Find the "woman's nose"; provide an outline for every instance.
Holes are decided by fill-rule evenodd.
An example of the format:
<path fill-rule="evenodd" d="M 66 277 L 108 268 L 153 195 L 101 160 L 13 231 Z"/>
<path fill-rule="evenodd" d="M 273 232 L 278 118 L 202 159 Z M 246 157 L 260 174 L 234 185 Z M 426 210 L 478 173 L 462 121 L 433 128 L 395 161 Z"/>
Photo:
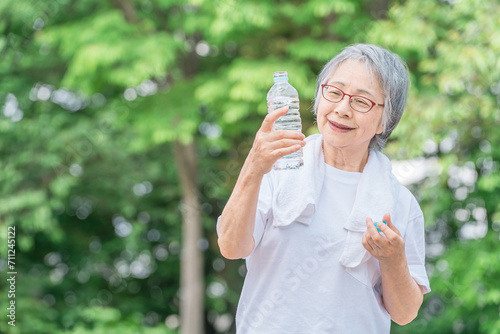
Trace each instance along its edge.
<path fill-rule="evenodd" d="M 339 114 L 339 116 L 350 117 L 352 116 L 352 109 L 350 105 L 350 97 L 346 95 L 345 94 L 341 101 L 338 102 L 336 108 L 335 107 L 335 112 Z"/>

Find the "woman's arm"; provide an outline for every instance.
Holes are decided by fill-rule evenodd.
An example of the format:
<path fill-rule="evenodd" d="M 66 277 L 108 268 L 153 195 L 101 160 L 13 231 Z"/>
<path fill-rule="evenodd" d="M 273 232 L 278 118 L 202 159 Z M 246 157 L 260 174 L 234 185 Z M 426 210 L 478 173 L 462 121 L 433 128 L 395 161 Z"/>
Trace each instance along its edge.
<path fill-rule="evenodd" d="M 406 258 L 403 254 L 403 258 L 393 263 L 383 261 L 379 263 L 382 276 L 382 280 L 383 302 L 393 321 L 400 325 L 406 325 L 416 318 L 423 301 L 423 293 L 422 289 L 410 275 L 406 261 Z"/>
<path fill-rule="evenodd" d="M 423 301 L 423 293 L 422 289 L 411 276 L 408 267 L 405 252 L 405 244 L 400 232 L 392 223 L 391 218 L 389 214 L 385 214 L 383 219 L 388 224 L 377 224 L 378 228 L 383 232 L 385 236 L 381 235 L 374 226 L 373 220 L 367 217 L 367 230 L 363 236 L 363 245 L 372 255 L 378 259 L 382 278 L 382 295 L 384 304 L 393 321 L 400 325 L 404 325 L 409 323 L 416 318 L 419 309 Z"/>
<path fill-rule="evenodd" d="M 254 247 L 253 233 L 255 224 L 256 212 L 260 185 L 263 176 L 253 173 L 244 165 L 231 195 L 222 213 L 219 223 L 219 232 L 218 243 L 222 255 L 229 259 L 235 259 L 248 256 L 252 251 Z"/>
<path fill-rule="evenodd" d="M 252 251 L 255 245 L 253 236 L 260 185 L 264 175 L 270 171 L 274 163 L 281 157 L 297 151 L 305 145 L 303 133 L 295 131 L 273 131 L 273 125 L 276 120 L 288 112 L 288 107 L 284 107 L 266 116 L 257 134 L 252 147 L 241 171 L 232 193 L 222 213 L 219 223 L 219 234 L 218 243 L 222 255 L 230 260 L 248 256 Z"/>

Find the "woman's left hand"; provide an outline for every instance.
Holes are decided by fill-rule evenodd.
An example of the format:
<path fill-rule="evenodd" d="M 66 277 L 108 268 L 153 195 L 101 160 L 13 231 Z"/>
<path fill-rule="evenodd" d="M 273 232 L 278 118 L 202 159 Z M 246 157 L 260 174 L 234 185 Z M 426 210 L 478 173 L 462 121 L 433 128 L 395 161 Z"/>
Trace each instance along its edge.
<path fill-rule="evenodd" d="M 381 222 L 376 223 L 382 233 L 379 232 L 375 226 L 373 221 L 370 217 L 366 219 L 367 225 L 367 230 L 363 233 L 362 243 L 369 253 L 379 260 L 379 262 L 387 265 L 400 263 L 405 260 L 405 247 L 404 240 L 400 232 L 393 224 L 389 213 L 385 213 L 383 220 L 387 225 Z"/>

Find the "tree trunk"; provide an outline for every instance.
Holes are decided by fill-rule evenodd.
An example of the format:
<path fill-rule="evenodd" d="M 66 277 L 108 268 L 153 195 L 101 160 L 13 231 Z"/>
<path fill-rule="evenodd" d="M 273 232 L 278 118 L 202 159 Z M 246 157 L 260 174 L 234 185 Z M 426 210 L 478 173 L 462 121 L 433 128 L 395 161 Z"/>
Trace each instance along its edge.
<path fill-rule="evenodd" d="M 181 328 L 180 334 L 200 334 L 204 333 L 204 289 L 203 256 L 202 252 L 198 246 L 198 242 L 202 237 L 202 229 L 198 187 L 197 186 L 197 158 L 194 140 L 187 145 L 177 141 L 174 142 L 175 156 L 182 192 L 182 203 L 181 208 L 183 221 L 182 224 L 182 245 L 181 262 L 180 293 L 181 301 L 180 306 Z"/>
<path fill-rule="evenodd" d="M 136 11 L 134 5 L 131 1 L 127 0 L 111 0 L 111 1 L 115 7 L 122 11 L 123 14 L 126 21 L 130 23 L 136 23 L 137 21 L 137 16 Z"/>

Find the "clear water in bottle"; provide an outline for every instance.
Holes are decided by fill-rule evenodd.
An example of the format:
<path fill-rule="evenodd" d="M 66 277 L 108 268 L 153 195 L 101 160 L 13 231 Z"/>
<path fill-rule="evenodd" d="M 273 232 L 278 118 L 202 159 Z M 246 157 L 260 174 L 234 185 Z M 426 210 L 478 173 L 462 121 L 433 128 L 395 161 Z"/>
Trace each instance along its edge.
<path fill-rule="evenodd" d="M 285 130 L 302 131 L 302 127 L 299 108 L 299 98 L 297 90 L 288 82 L 288 76 L 286 71 L 274 72 L 274 84 L 268 92 L 267 97 L 268 113 L 271 113 L 280 108 L 286 106 L 290 107 L 288 113 L 275 121 L 274 130 Z M 294 169 L 300 168 L 303 164 L 302 148 L 296 152 L 281 158 L 273 165 L 273 169 L 277 170 Z"/>

